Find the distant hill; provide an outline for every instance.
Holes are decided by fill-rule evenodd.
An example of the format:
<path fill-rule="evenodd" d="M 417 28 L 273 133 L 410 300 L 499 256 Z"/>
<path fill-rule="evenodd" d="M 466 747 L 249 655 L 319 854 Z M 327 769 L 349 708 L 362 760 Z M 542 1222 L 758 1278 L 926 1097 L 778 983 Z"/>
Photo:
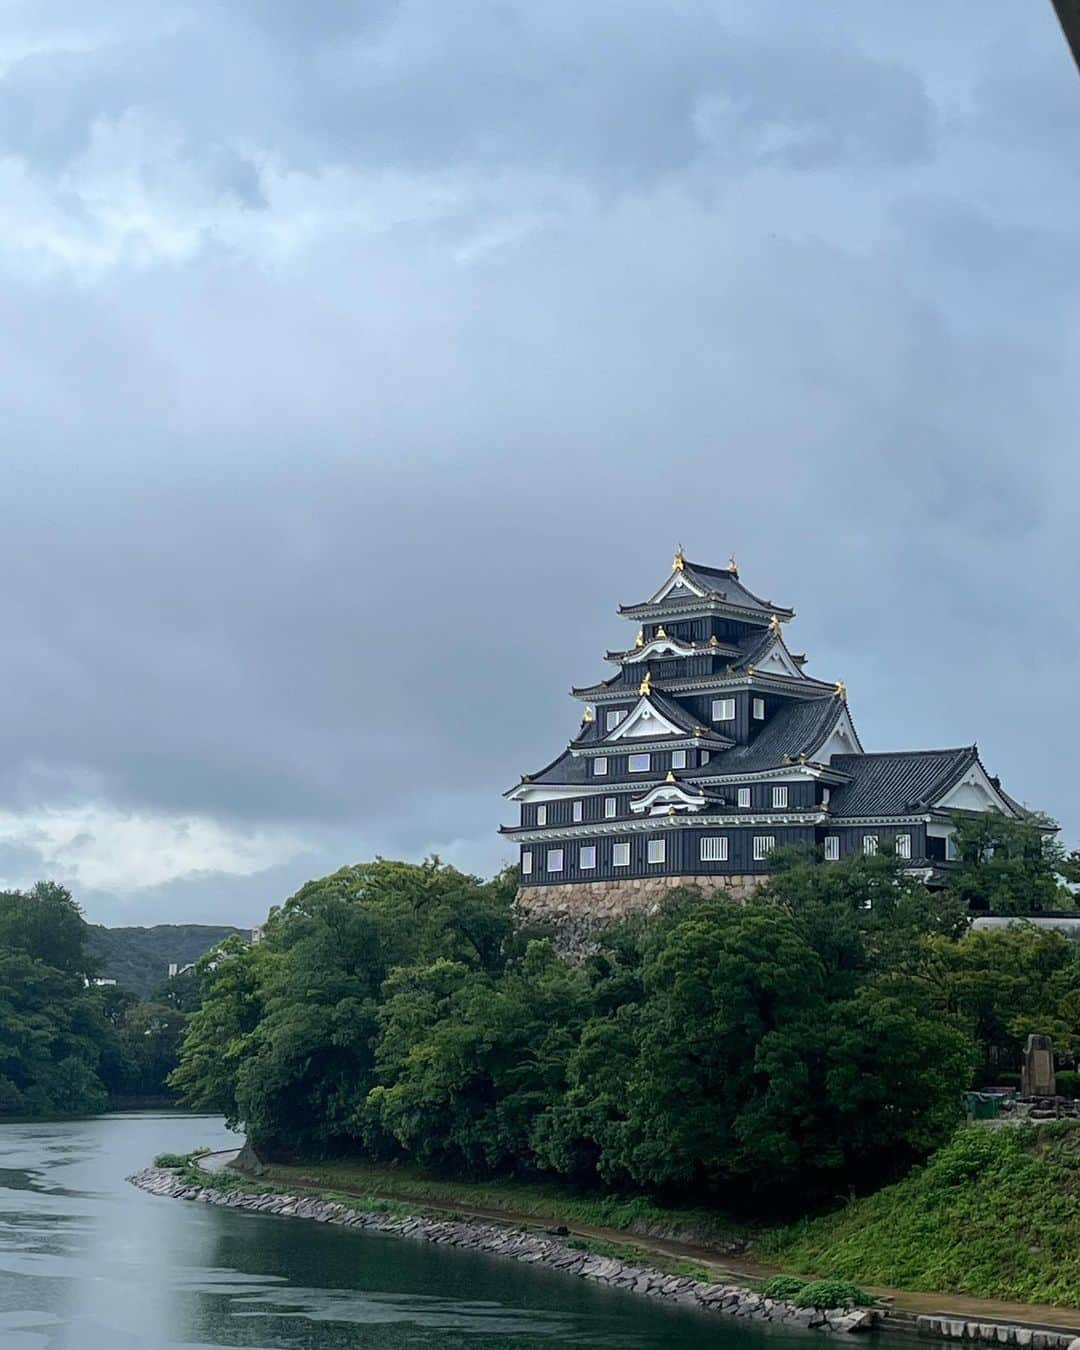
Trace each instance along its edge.
<path fill-rule="evenodd" d="M 146 998 L 167 978 L 169 964 L 175 962 L 181 966 L 195 961 L 213 946 L 234 933 L 248 938 L 250 931 L 224 926 L 163 924 L 149 927 L 123 927 L 109 928 L 99 925 L 89 925 L 88 948 L 99 964 L 101 977 L 116 979 L 121 986 Z"/>

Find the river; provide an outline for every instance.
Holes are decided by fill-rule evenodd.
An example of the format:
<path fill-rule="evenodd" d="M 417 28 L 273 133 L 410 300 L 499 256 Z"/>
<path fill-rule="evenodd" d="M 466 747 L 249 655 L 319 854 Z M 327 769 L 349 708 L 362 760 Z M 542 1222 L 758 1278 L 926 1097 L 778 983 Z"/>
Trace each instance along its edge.
<path fill-rule="evenodd" d="M 0 1346 L 5 1350 L 155 1350 L 166 1347 L 257 1347 L 263 1350 L 427 1350 L 438 1347 L 508 1350 L 512 1347 L 604 1347 L 613 1350 L 793 1350 L 826 1342 L 815 1335 L 749 1325 L 603 1288 L 537 1267 L 418 1242 L 149 1196 L 123 1180 L 164 1150 L 184 1152 L 201 1145 L 225 1149 L 237 1142 L 218 1118 L 172 1113 L 133 1113 L 74 1122 L 0 1124 Z"/>

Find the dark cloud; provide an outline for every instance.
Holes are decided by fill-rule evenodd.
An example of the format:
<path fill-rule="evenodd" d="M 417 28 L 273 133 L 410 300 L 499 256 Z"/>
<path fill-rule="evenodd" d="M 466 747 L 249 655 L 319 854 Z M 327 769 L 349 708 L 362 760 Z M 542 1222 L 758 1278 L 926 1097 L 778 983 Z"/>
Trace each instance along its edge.
<path fill-rule="evenodd" d="M 0 722 L 0 809 L 19 821 L 0 871 L 109 847 L 107 823 L 58 854 L 55 833 L 32 834 L 42 814 L 97 803 L 130 818 L 211 818 L 238 836 L 295 838 L 289 861 L 185 870 L 142 891 L 86 883 L 92 914 L 250 921 L 308 875 L 377 851 L 417 856 L 432 849 L 480 871 L 499 864 L 500 790 L 556 753 L 578 721 L 567 687 L 603 675 L 602 651 L 625 637 L 613 608 L 656 587 L 676 542 L 707 561 L 738 552 L 749 584 L 800 610 L 796 638 L 821 676 L 844 676 L 864 740 L 877 746 L 979 741 L 1010 789 L 1080 826 L 1080 797 L 1018 713 L 1018 691 L 1036 681 L 1042 718 L 1066 726 L 1077 672 L 1077 625 L 1064 601 L 1076 572 L 1070 513 L 1078 478 L 1072 435 L 1077 299 L 1076 179 L 1054 169 L 1077 130 L 1054 110 L 1024 137 L 999 130 L 992 114 L 1021 22 L 1003 0 L 984 14 L 986 41 L 972 45 L 950 18 L 931 43 L 933 8 L 845 4 L 792 17 L 788 4 L 402 5 L 121 5 L 13 10 L 0 77 L 4 233 L 0 248 L 0 409 L 5 500 L 5 716 Z M 1066 109 L 1074 82 L 1046 10 L 1031 45 L 1050 109 Z"/>

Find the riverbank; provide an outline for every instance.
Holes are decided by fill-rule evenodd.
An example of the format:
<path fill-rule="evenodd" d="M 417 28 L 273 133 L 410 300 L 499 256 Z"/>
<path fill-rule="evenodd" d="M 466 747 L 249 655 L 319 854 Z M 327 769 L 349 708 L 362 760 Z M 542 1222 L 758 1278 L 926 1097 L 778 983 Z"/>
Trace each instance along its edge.
<path fill-rule="evenodd" d="M 379 1207 L 357 1209 L 341 1201 L 261 1190 L 225 1172 L 219 1185 L 199 1184 L 188 1169 L 148 1167 L 128 1178 L 134 1185 L 152 1194 L 257 1213 L 281 1215 L 457 1247 L 519 1261 L 541 1264 L 567 1274 L 638 1294 L 695 1306 L 707 1312 L 808 1329 L 847 1333 L 872 1329 L 881 1319 L 878 1309 L 859 1307 L 813 1308 L 774 1298 L 744 1286 L 675 1273 L 589 1249 L 566 1232 L 540 1232 L 493 1221 L 429 1216 L 405 1212 L 388 1202 L 375 1202 Z"/>
<path fill-rule="evenodd" d="M 856 1278 L 849 1267 L 838 1269 L 826 1258 L 794 1264 L 782 1255 L 759 1257 L 760 1245 L 744 1253 L 751 1230 L 731 1219 L 693 1210 L 663 1209 L 643 1200 L 575 1198 L 553 1188 L 529 1183 L 474 1183 L 436 1179 L 406 1167 L 381 1167 L 361 1160 L 262 1165 L 245 1149 L 239 1163 L 252 1184 L 320 1198 L 331 1192 L 345 1204 L 366 1207 L 373 1203 L 397 1206 L 400 1211 L 423 1211 L 519 1225 L 567 1225 L 572 1236 L 585 1237 L 603 1252 L 624 1258 L 632 1243 L 636 1248 L 631 1263 L 673 1263 L 675 1272 L 704 1267 L 704 1280 L 753 1290 L 782 1269 L 814 1276 L 824 1271 L 851 1279 L 882 1302 L 885 1329 L 951 1339 L 1031 1346 L 1036 1350 L 1065 1350 L 1080 1337 L 1080 1317 L 1073 1306 L 1057 1306 L 1034 1299 L 1013 1301 L 954 1291 L 900 1288 L 880 1279 Z M 967 1234 L 954 1234 L 956 1243 L 983 1241 L 985 1225 L 969 1225 Z M 1047 1212 L 1028 1206 L 1034 1222 Z M 721 1238 L 718 1244 L 703 1239 L 703 1230 Z M 1075 1255 L 1058 1253 L 1068 1262 Z M 702 1225 L 702 1213 L 712 1222 Z"/>

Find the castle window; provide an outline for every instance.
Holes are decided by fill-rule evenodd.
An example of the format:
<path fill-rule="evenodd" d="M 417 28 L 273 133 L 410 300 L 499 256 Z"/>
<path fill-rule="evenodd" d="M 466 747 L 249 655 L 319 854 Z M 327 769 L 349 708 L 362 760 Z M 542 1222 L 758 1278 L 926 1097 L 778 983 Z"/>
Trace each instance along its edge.
<path fill-rule="evenodd" d="M 786 809 L 788 806 L 788 790 L 787 786 L 774 786 L 772 789 L 772 805 L 774 809 Z"/>
<path fill-rule="evenodd" d="M 907 859 L 911 859 L 911 836 L 908 832 L 896 835 L 895 844 L 896 857 Z"/>
<path fill-rule="evenodd" d="M 630 866 L 630 842 L 616 842 L 613 847 L 613 855 L 612 860 L 615 867 Z"/>
<path fill-rule="evenodd" d="M 704 765 L 708 763 L 710 759 L 710 751 L 706 750 L 701 751 L 700 764 Z"/>
<path fill-rule="evenodd" d="M 825 837 L 824 846 L 824 856 L 827 861 L 838 861 L 840 857 L 840 841 L 839 836 L 831 835 Z"/>
<path fill-rule="evenodd" d="M 748 787 L 738 788 L 737 799 L 737 803 L 740 808 L 749 808 L 751 805 L 751 789 Z"/>
<path fill-rule="evenodd" d="M 537 805 L 536 824 L 541 827 L 546 825 L 547 821 L 547 808 L 546 804 Z"/>
<path fill-rule="evenodd" d="M 666 840 L 662 838 L 649 840 L 647 846 L 647 861 L 651 864 L 661 864 L 665 862 L 666 854 Z"/>
<path fill-rule="evenodd" d="M 521 858 L 521 871 L 522 875 L 531 875 L 533 868 L 533 855 L 531 851 L 523 851 Z"/>
<path fill-rule="evenodd" d="M 875 834 L 865 834 L 863 837 L 863 853 L 867 856 L 872 856 L 877 854 L 878 850 L 878 836 Z"/>
<path fill-rule="evenodd" d="M 598 757 L 593 760 L 593 776 L 606 776 L 608 772 L 608 761 L 606 757 Z"/>
<path fill-rule="evenodd" d="M 580 848 L 579 855 L 579 867 L 583 870 L 587 870 L 594 869 L 596 865 L 596 845 L 587 845 Z"/>
<path fill-rule="evenodd" d="M 604 817 L 610 819 L 616 817 L 617 813 L 617 799 L 614 797 L 607 797 L 604 803 Z"/>
<path fill-rule="evenodd" d="M 628 770 L 635 773 L 648 772 L 651 765 L 651 756 L 647 753 L 639 753 L 628 756 Z"/>
<path fill-rule="evenodd" d="M 563 870 L 564 858 L 564 853 L 562 848 L 554 848 L 547 851 L 546 865 L 549 873 L 561 872 Z"/>
<path fill-rule="evenodd" d="M 752 715 L 755 720 L 765 720 L 765 700 L 759 697 L 755 697 L 752 702 Z"/>
<path fill-rule="evenodd" d="M 625 710 L 611 710 L 606 713 L 605 727 L 608 732 L 616 728 L 625 718 L 627 714 Z"/>
<path fill-rule="evenodd" d="M 583 821 L 583 802 L 580 800 L 575 800 L 572 804 L 572 819 L 575 823 Z"/>
<path fill-rule="evenodd" d="M 769 854 L 775 847 L 775 837 L 771 836 L 756 836 L 753 840 L 753 857 L 754 861 L 762 861 L 766 860 Z"/>
<path fill-rule="evenodd" d="M 728 861 L 728 838 L 724 836 L 716 836 L 714 837 L 702 837 L 700 841 L 700 857 L 702 861 Z"/>
<path fill-rule="evenodd" d="M 711 715 L 713 721 L 730 721 L 735 719 L 735 698 L 720 698 L 712 700 L 712 710 Z"/>
<path fill-rule="evenodd" d="M 672 769 L 685 768 L 687 763 L 687 752 L 684 750 L 676 750 L 672 752 Z"/>

